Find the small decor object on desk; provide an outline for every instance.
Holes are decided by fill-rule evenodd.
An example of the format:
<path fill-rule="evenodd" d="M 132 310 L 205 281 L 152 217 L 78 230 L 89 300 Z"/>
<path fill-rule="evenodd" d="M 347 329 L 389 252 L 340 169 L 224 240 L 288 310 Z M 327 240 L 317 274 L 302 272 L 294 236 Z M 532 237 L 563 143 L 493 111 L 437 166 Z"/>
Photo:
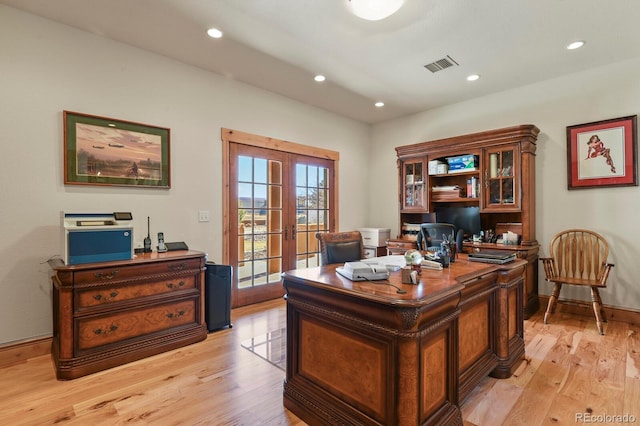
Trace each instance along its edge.
<path fill-rule="evenodd" d="M 443 233 L 443 241 L 441 244 L 441 248 L 440 252 L 441 252 L 443 258 L 447 257 L 449 262 L 454 263 L 457 254 L 457 250 L 456 243 L 454 240 L 454 235 L 453 233 L 449 236 Z"/>
<path fill-rule="evenodd" d="M 420 266 L 424 258 L 418 250 L 413 249 L 409 250 L 405 253 L 405 260 L 406 264 L 414 270 L 420 272 Z"/>
<path fill-rule="evenodd" d="M 164 241 L 164 237 L 163 232 L 159 232 L 158 235 L 158 245 L 157 250 L 159 253 L 168 251 L 165 245 Z"/>
<path fill-rule="evenodd" d="M 144 253 L 148 253 L 152 252 L 151 244 L 150 231 L 150 218 L 148 215 L 148 233 L 146 237 L 144 239 L 144 247 L 143 249 Z"/>
<path fill-rule="evenodd" d="M 506 245 L 517 245 L 519 240 L 519 235 L 510 231 L 507 232 L 502 234 L 502 243 Z"/>

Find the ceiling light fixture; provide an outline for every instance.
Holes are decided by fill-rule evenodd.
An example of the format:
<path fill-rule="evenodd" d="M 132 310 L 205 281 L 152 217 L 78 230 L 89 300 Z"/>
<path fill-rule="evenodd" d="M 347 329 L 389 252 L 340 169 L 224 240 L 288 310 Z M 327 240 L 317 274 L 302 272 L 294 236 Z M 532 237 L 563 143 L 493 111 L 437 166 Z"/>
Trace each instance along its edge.
<path fill-rule="evenodd" d="M 469 75 L 466 79 L 469 81 L 475 81 L 479 79 L 480 77 L 480 76 L 476 74 L 471 74 L 473 75 Z"/>
<path fill-rule="evenodd" d="M 581 40 L 576 41 L 572 42 L 566 46 L 566 49 L 570 50 L 574 50 L 579 48 L 585 45 L 585 42 Z"/>
<path fill-rule="evenodd" d="M 398 11 L 403 4 L 405 0 L 347 0 L 351 11 L 356 16 L 366 20 L 376 21 L 384 19 Z"/>
<path fill-rule="evenodd" d="M 207 30 L 207 34 L 212 38 L 218 39 L 222 37 L 223 33 L 219 29 L 215 28 L 211 28 Z"/>
<path fill-rule="evenodd" d="M 374 107 L 380 108 L 384 106 L 385 105 L 384 102 L 379 101 L 374 104 L 376 106 Z"/>
<path fill-rule="evenodd" d="M 326 79 L 327 78 L 323 75 L 316 75 L 314 78 L 315 81 L 318 82 L 324 82 Z"/>

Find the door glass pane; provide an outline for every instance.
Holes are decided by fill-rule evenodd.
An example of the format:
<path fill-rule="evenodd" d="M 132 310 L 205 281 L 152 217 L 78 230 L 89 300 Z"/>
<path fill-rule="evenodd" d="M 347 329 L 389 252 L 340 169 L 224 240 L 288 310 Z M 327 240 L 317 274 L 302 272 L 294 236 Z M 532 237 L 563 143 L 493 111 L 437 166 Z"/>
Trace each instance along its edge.
<path fill-rule="evenodd" d="M 317 188 L 318 186 L 318 168 L 314 166 L 309 166 L 308 171 L 308 186 L 312 188 Z"/>
<path fill-rule="evenodd" d="M 267 185 L 257 184 L 253 184 L 253 205 L 254 211 L 266 208 L 267 198 Z"/>
<path fill-rule="evenodd" d="M 328 185 L 329 169 L 312 165 L 296 164 L 296 196 L 297 216 L 296 245 L 297 267 L 302 268 L 317 266 L 319 262 L 319 247 L 315 234 L 319 231 L 328 229 L 327 223 L 328 211 Z"/>
<path fill-rule="evenodd" d="M 501 200 L 500 197 L 500 191 L 501 189 L 500 184 L 500 180 L 496 179 L 495 180 L 491 180 L 489 183 L 489 202 L 492 204 L 499 204 Z"/>
<path fill-rule="evenodd" d="M 306 187 L 307 183 L 306 170 L 306 166 L 302 164 L 297 164 L 296 167 L 296 185 L 302 187 Z"/>
<path fill-rule="evenodd" d="M 489 177 L 492 178 L 496 178 L 499 176 L 500 172 L 499 173 L 500 168 L 499 157 L 498 153 L 491 153 L 489 157 Z"/>
<path fill-rule="evenodd" d="M 268 277 L 266 272 L 267 270 L 267 260 L 254 260 L 253 283 L 254 287 L 255 286 L 267 284 L 267 279 Z"/>
<path fill-rule="evenodd" d="M 327 209 L 328 207 L 328 201 L 327 192 L 329 192 L 325 189 L 322 189 L 318 190 L 318 208 L 321 209 Z"/>
<path fill-rule="evenodd" d="M 513 171 L 514 159 L 514 155 L 513 151 L 503 151 L 502 154 L 502 176 L 513 176 L 514 170 Z"/>
<path fill-rule="evenodd" d="M 259 183 L 267 183 L 267 159 L 254 159 L 254 182 Z"/>
<path fill-rule="evenodd" d="M 251 182 L 252 180 L 253 167 L 252 166 L 252 158 L 244 156 L 238 156 L 238 182 Z"/>
<path fill-rule="evenodd" d="M 270 190 L 269 197 L 270 195 L 268 209 L 282 209 L 282 187 L 274 185 L 269 185 L 269 192 Z"/>
<path fill-rule="evenodd" d="M 329 178 L 328 180 L 329 175 L 328 172 L 329 172 L 328 168 L 320 168 L 319 171 L 319 187 L 323 188 L 327 188 L 328 186 Z"/>
<path fill-rule="evenodd" d="M 279 282 L 282 269 L 282 234 L 283 230 L 282 217 L 282 163 L 278 161 L 242 156 L 238 156 L 239 171 L 238 196 L 238 289 L 246 289 L 266 284 Z"/>
<path fill-rule="evenodd" d="M 514 204 L 514 178 L 504 178 L 502 181 L 502 204 Z"/>
<path fill-rule="evenodd" d="M 282 210 L 268 210 L 268 221 L 270 225 L 271 232 L 282 233 Z"/>
<path fill-rule="evenodd" d="M 318 229 L 321 230 L 327 230 L 329 229 L 328 222 L 328 217 L 327 210 L 319 210 L 318 213 Z"/>

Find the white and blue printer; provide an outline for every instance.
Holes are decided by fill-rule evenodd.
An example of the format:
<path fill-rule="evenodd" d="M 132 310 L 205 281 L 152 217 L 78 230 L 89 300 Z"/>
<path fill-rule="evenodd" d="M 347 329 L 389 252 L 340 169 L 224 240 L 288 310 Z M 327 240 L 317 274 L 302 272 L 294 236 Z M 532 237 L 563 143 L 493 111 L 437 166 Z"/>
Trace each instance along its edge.
<path fill-rule="evenodd" d="M 70 265 L 119 260 L 129 260 L 134 258 L 134 246 L 132 218 L 131 213 L 127 212 L 105 213 L 80 213 L 62 212 L 62 222 L 64 253 L 64 261 L 66 265 Z"/>

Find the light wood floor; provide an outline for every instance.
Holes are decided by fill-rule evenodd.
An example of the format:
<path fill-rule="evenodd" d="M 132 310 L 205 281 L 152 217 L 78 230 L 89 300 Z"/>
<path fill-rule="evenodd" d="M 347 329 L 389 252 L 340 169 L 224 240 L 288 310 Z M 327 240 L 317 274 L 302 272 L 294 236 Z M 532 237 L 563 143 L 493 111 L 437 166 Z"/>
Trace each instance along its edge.
<path fill-rule="evenodd" d="M 35 357 L 25 363 L 0 369 L 0 425 L 76 424 L 80 425 L 121 424 L 199 425 L 305 425 L 282 406 L 283 371 L 241 347 L 241 342 L 285 325 L 284 301 L 277 300 L 234 310 L 232 314 L 233 328 L 212 333 L 203 342 L 71 381 L 57 381 L 50 356 Z M 487 378 L 474 390 L 462 407 L 465 425 L 549 425 L 582 424 L 576 416 L 591 416 L 592 424 L 598 415 L 619 416 L 635 416 L 635 423 L 640 424 L 640 326 L 611 321 L 605 327 L 606 336 L 600 336 L 591 318 L 569 314 L 556 313 L 548 325 L 542 325 L 542 314 L 538 313 L 525 323 L 526 359 L 511 378 L 503 380 Z M 609 416 L 607 424 L 616 424 L 618 420 Z"/>

